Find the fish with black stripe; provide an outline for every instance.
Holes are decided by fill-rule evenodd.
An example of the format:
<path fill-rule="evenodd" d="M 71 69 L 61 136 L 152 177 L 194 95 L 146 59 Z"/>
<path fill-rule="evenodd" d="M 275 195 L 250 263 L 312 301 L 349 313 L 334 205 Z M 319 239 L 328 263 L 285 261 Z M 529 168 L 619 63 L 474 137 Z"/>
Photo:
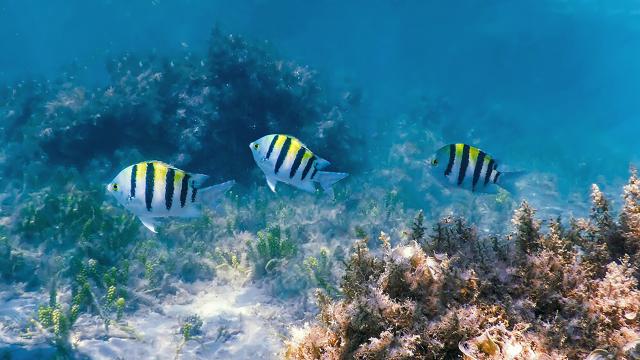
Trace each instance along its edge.
<path fill-rule="evenodd" d="M 517 189 L 515 184 L 526 172 L 502 172 L 497 170 L 498 164 L 495 158 L 478 148 L 467 144 L 458 143 L 444 146 L 438 150 L 435 154 L 428 162 L 431 171 L 437 179 L 447 186 L 464 188 L 476 193 L 481 193 L 496 194 L 500 187 L 511 193 L 515 193 Z"/>
<path fill-rule="evenodd" d="M 260 169 L 264 172 L 269 188 L 275 193 L 277 182 L 283 182 L 308 192 L 316 192 L 314 183 L 318 182 L 327 195 L 333 196 L 332 186 L 337 182 L 347 177 L 347 173 L 321 171 L 329 166 L 329 162 L 313 153 L 308 147 L 295 137 L 279 134 L 271 134 L 263 137 L 249 144 L 253 157 Z"/>
<path fill-rule="evenodd" d="M 203 188 L 203 184 L 209 177 L 209 175 L 189 173 L 162 162 L 153 160 L 137 163 L 122 170 L 107 186 L 107 191 L 115 197 L 117 201 L 139 218 L 145 227 L 155 233 L 157 218 L 170 217 L 200 217 L 202 204 L 212 205 L 228 190 L 234 185 L 234 180 Z"/>

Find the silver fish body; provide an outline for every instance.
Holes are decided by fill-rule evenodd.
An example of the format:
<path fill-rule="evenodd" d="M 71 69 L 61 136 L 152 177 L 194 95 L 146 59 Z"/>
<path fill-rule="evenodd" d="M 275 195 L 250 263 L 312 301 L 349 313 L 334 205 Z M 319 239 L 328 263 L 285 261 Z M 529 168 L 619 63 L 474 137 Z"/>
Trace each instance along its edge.
<path fill-rule="evenodd" d="M 331 164 L 327 161 L 316 155 L 298 139 L 292 136 L 277 134 L 271 134 L 263 137 L 249 144 L 255 161 L 266 177 L 267 183 L 270 189 L 275 193 L 277 182 L 283 182 L 308 192 L 316 192 L 314 182 L 318 182 L 327 194 L 333 195 L 332 185 L 349 175 L 344 173 L 322 171 Z"/>
<path fill-rule="evenodd" d="M 493 194 L 497 193 L 500 187 L 512 193 L 516 192 L 515 183 L 525 172 L 502 172 L 497 170 L 498 162 L 490 155 L 478 148 L 467 144 L 458 143 L 444 146 L 438 150 L 436 152 L 432 159 L 427 162 L 434 177 L 447 187 L 453 187 L 466 189 L 476 193 L 482 193 Z"/>
<path fill-rule="evenodd" d="M 116 198 L 119 203 L 138 217 L 146 227 L 155 232 L 155 219 L 166 217 L 198 217 L 201 213 L 201 205 L 211 203 L 215 201 L 233 186 L 234 182 L 230 181 L 209 187 L 203 188 L 203 183 L 208 179 L 208 175 L 189 173 L 162 162 L 153 160 L 142 162 L 126 167 L 107 185 L 107 191 Z"/>

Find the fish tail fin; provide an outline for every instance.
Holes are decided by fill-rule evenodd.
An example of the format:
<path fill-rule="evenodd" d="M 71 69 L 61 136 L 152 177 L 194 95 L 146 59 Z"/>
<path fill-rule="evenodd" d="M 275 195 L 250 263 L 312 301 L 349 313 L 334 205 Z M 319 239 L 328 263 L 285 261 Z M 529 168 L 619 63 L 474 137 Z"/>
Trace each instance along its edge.
<path fill-rule="evenodd" d="M 199 190 L 201 197 L 201 203 L 210 206 L 214 206 L 219 199 L 235 184 L 235 180 L 231 180 L 223 183 L 207 187 Z"/>
<path fill-rule="evenodd" d="M 347 177 L 350 174 L 346 173 L 332 172 L 318 171 L 317 176 L 316 174 L 315 181 L 319 182 L 325 193 L 331 197 L 333 197 L 333 191 L 332 186 L 337 182 Z"/>
<path fill-rule="evenodd" d="M 500 173 L 498 184 L 499 186 L 511 194 L 514 198 L 518 197 L 519 193 L 519 189 L 517 183 L 525 176 L 529 173 L 525 171 L 516 171 L 514 172 L 506 172 Z"/>

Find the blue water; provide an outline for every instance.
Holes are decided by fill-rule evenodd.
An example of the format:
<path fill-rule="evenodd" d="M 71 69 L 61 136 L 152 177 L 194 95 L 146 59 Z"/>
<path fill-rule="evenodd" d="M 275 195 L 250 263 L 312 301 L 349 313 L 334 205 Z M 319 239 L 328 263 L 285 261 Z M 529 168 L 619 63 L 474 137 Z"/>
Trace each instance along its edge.
<path fill-rule="evenodd" d="M 344 239 L 357 224 L 373 235 L 387 225 L 398 231 L 419 208 L 430 214 L 462 213 L 485 231 L 507 232 L 508 218 L 513 207 L 490 198 L 438 188 L 416 166 L 444 143 L 468 143 L 482 148 L 500 161 L 501 169 L 527 171 L 530 184 L 518 196 L 531 199 L 545 216 L 585 213 L 591 183 L 597 183 L 619 208 L 620 185 L 627 179 L 630 165 L 640 163 L 637 141 L 640 125 L 640 1 L 597 0 L 342 1 L 247 0 L 243 1 L 193 0 L 82 1 L 78 0 L 22 1 L 0 0 L 0 134 L 7 145 L 1 145 L 0 168 L 6 189 L 0 198 L 0 215 L 15 222 L 25 201 L 54 189 L 98 192 L 122 167 L 144 160 L 180 161 L 191 169 L 204 169 L 218 182 L 233 177 L 239 182 L 232 201 L 238 213 L 250 218 L 243 206 L 282 211 L 288 206 L 300 209 L 309 200 L 283 184 L 280 197 L 271 195 L 246 146 L 268 132 L 286 132 L 301 136 L 338 167 L 331 170 L 349 172 L 351 177 L 337 185 L 337 202 L 319 202 L 316 207 L 351 213 L 323 235 Z M 120 62 L 137 77 L 147 67 L 166 70 L 171 62 L 204 67 L 215 61 L 207 58 L 214 27 L 227 36 L 240 36 L 263 50 L 276 62 L 295 65 L 314 74 L 319 96 L 261 97 L 258 89 L 246 104 L 237 99 L 221 111 L 221 103 L 206 103 L 179 122 L 174 115 L 185 106 L 171 103 L 185 94 L 196 98 L 203 85 L 196 80 L 177 90 L 170 87 L 189 77 L 177 74 L 166 87 L 139 102 L 152 108 L 130 104 L 132 98 L 122 97 L 122 105 L 99 98 L 126 75 L 113 71 L 113 64 Z M 232 128 L 211 133 L 212 145 L 200 142 L 189 145 L 190 137 L 179 132 L 184 127 L 200 129 L 194 117 L 223 113 Z M 65 110 L 46 112 L 57 95 L 75 87 L 86 89 L 86 108 L 105 109 L 106 116 L 89 121 L 95 114 Z M 62 141 L 46 144 L 47 134 L 65 128 L 67 122 L 99 124 L 87 144 L 75 149 L 57 145 L 85 137 L 83 126 Z M 323 117 L 334 107 L 349 130 L 332 133 L 326 138 L 314 137 L 328 122 L 314 117 L 316 100 Z M 287 218 L 278 212 L 241 221 L 230 217 L 227 225 L 255 235 L 272 217 Z M 369 224 L 355 216 L 383 213 L 366 199 L 368 195 L 389 207 L 386 219 Z M 231 90 L 240 93 L 260 82 L 251 76 Z M 224 99 L 225 85 L 208 78 L 217 97 Z M 185 137 L 165 145 L 162 131 Z M 307 221 L 305 216 L 330 217 L 324 213 L 297 214 L 297 221 Z M 43 281 L 31 287 L 46 293 L 51 285 Z M 156 132 L 153 126 L 172 122 L 179 125 Z M 25 247 L 33 251 L 47 248 L 36 243 Z M 22 234 L 15 236 L 14 246 L 22 246 Z M 44 117 L 51 128 L 37 128 Z M 59 253 L 75 248 L 74 242 Z M 277 128 L 281 119 L 288 128 Z M 21 100 L 13 103 L 16 90 Z"/>
<path fill-rule="evenodd" d="M 311 4 L 294 1 L 185 1 L 179 3 L 159 0 L 130 2 L 108 1 L 87 2 L 81 1 L 3 1 L 0 5 L 0 40 L 4 55 L 0 59 L 0 79 L 4 83 L 35 76 L 52 77 L 72 63 L 81 68 L 80 76 L 88 83 L 105 83 L 104 58 L 124 52 L 169 54 L 176 56 L 204 50 L 213 24 L 217 24 L 226 30 L 271 43 L 281 56 L 312 66 L 329 85 L 337 87 L 345 83 L 363 90 L 366 110 L 359 119 L 364 125 L 416 109 L 422 96 L 444 96 L 456 111 L 457 141 L 472 141 L 517 167 L 551 171 L 572 186 L 584 186 L 600 175 L 610 178 L 625 176 L 629 162 L 639 160 L 634 146 L 640 94 L 638 4 L 631 1 L 469 1 L 456 4 L 428 1 L 322 1 Z"/>

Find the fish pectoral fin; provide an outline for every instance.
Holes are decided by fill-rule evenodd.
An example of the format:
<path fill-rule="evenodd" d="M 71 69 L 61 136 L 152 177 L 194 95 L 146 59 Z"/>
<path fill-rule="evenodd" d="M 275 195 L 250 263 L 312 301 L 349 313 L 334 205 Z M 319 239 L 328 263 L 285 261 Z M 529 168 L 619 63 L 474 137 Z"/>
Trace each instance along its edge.
<path fill-rule="evenodd" d="M 266 180 L 268 185 L 272 192 L 276 193 L 276 187 L 278 180 L 273 177 L 267 176 L 266 175 Z"/>
<path fill-rule="evenodd" d="M 202 174 L 190 174 L 191 178 L 192 186 L 197 189 L 200 189 L 204 183 L 209 177 L 208 175 Z"/>
<path fill-rule="evenodd" d="M 145 227 L 154 233 L 158 233 L 157 232 L 155 228 L 157 222 L 154 218 L 148 217 L 139 217 L 140 220 Z"/>

